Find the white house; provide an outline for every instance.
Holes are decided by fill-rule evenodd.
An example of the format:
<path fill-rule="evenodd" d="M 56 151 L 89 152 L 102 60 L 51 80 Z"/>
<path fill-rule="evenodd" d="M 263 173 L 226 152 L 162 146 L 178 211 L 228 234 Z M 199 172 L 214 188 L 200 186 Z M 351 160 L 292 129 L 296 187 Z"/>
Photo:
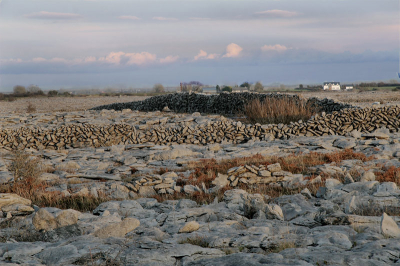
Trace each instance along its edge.
<path fill-rule="evenodd" d="M 341 90 L 340 82 L 325 82 L 323 88 L 325 90 Z"/>
<path fill-rule="evenodd" d="M 352 90 L 355 88 L 351 85 L 347 85 L 345 89 L 348 90 Z"/>

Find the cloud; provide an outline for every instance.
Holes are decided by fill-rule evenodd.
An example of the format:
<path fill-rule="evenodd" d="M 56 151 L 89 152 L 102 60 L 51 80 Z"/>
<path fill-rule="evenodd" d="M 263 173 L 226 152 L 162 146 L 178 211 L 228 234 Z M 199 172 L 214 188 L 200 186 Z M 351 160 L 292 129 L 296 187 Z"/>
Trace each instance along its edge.
<path fill-rule="evenodd" d="M 146 52 L 141 52 L 143 53 L 128 53 L 124 55 L 129 58 L 127 65 L 141 65 L 153 62 L 156 60 L 156 56 L 157 55 Z"/>
<path fill-rule="evenodd" d="M 24 17 L 34 19 L 38 19 L 65 20 L 70 20 L 82 18 L 82 16 L 78 14 L 70 13 L 60 13 L 54 12 L 40 11 L 42 12 L 33 13 L 25 15 L 24 16 Z"/>
<path fill-rule="evenodd" d="M 99 61 L 107 62 L 108 63 L 115 64 L 117 65 L 121 63 L 121 57 L 126 53 L 122 52 L 112 52 L 105 57 L 103 57 L 99 58 Z"/>
<path fill-rule="evenodd" d="M 153 17 L 154 20 L 163 21 L 178 21 L 178 20 L 177 18 L 165 17 Z"/>
<path fill-rule="evenodd" d="M 141 19 L 136 16 L 124 15 L 121 16 L 120 16 L 117 18 L 124 20 L 139 20 Z"/>
<path fill-rule="evenodd" d="M 194 59 L 195 61 L 201 59 L 215 59 L 219 57 L 219 54 L 213 53 L 215 54 L 209 54 L 203 50 L 200 50 L 199 54 L 194 57 Z"/>
<path fill-rule="evenodd" d="M 283 52 L 289 49 L 286 46 L 278 44 L 274 45 L 265 45 L 261 47 L 261 50 L 264 52 L 272 51 Z"/>
<path fill-rule="evenodd" d="M 14 59 L 10 58 L 12 59 L 0 59 L 0 62 L 5 63 L 19 63 L 23 62 L 23 60 L 19 58 L 15 59 Z"/>
<path fill-rule="evenodd" d="M 206 52 L 202 50 L 200 50 L 199 54 L 194 57 L 194 60 L 197 60 L 201 58 L 205 58 L 207 56 L 207 52 Z"/>
<path fill-rule="evenodd" d="M 41 57 L 36 57 L 38 58 L 33 58 L 32 61 L 35 62 L 42 62 L 46 61 L 46 59 Z"/>
<path fill-rule="evenodd" d="M 269 17 L 293 17 L 298 15 L 300 13 L 289 11 L 284 10 L 280 10 L 274 9 L 276 10 L 269 10 L 257 12 L 254 14 L 261 15 Z"/>
<path fill-rule="evenodd" d="M 161 63 L 171 63 L 176 62 L 179 58 L 179 56 L 166 56 L 168 57 L 162 58 L 158 61 Z"/>
<path fill-rule="evenodd" d="M 89 63 L 96 62 L 97 58 L 96 60 L 96 57 L 90 56 L 88 58 L 87 56 L 84 60 L 85 63 Z"/>
<path fill-rule="evenodd" d="M 100 62 L 104 62 L 116 65 L 142 65 L 153 62 L 156 60 L 156 55 L 147 52 L 135 53 L 113 52 L 112 52 L 105 57 L 98 58 Z"/>
<path fill-rule="evenodd" d="M 236 44 L 234 43 L 230 43 L 226 48 L 226 54 L 222 57 L 229 57 L 227 58 L 234 57 L 238 57 L 243 49 L 243 48 Z"/>

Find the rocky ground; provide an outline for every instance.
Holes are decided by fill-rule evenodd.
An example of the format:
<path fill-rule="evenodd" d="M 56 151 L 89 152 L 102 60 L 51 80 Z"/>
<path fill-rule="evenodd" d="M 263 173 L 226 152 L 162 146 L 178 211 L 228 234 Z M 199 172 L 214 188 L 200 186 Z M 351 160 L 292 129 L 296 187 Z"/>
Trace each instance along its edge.
<path fill-rule="evenodd" d="M 171 141 L 167 143 L 153 143 L 150 138 L 138 143 L 102 143 L 98 145 L 66 145 L 58 151 L 55 145 L 18 149 L 10 148 L 3 144 L 0 163 L 0 219 L 0 264 L 11 265 L 266 265 L 394 265 L 400 264 L 400 217 L 400 134 L 391 123 L 389 128 L 381 126 L 365 133 L 366 127 L 353 128 L 340 135 L 303 136 L 291 134 L 288 139 L 269 134 L 267 138 L 251 137 L 248 128 L 244 127 L 241 141 L 230 141 L 227 136 L 216 136 L 205 143 Z M 54 112 L 24 115 L 12 113 L 1 113 L 0 118 L 1 130 L 16 133 L 21 125 L 45 131 L 67 126 L 91 125 L 102 127 L 124 124 L 126 128 L 139 131 L 155 128 L 193 128 L 199 125 L 230 123 L 238 126 L 237 122 L 217 114 L 179 114 L 172 112 L 141 112 L 125 111 L 96 111 Z M 397 116 L 393 117 L 382 121 L 396 120 Z"/>

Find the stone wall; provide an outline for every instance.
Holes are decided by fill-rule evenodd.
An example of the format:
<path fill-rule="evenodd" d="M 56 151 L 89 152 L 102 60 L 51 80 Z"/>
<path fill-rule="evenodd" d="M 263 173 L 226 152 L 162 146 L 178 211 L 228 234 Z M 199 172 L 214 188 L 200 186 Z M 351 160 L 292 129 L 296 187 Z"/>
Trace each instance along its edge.
<path fill-rule="evenodd" d="M 266 94 L 252 93 L 245 92 L 247 93 L 223 93 L 215 95 L 208 95 L 193 93 L 177 93 L 157 96 L 149 98 L 143 101 L 110 104 L 92 108 L 92 110 L 112 109 L 117 110 L 129 109 L 143 111 L 162 111 L 166 106 L 172 111 L 182 113 L 190 113 L 197 112 L 204 113 L 233 114 L 242 113 L 244 109 L 244 105 L 251 100 L 258 99 L 263 102 L 265 98 L 276 98 L 280 99 L 285 98 L 292 99 L 296 102 L 302 102 L 319 108 L 321 111 L 328 112 L 338 111 L 345 108 L 352 108 L 353 106 L 342 103 L 338 103 L 330 99 L 309 98 L 307 101 L 297 95 L 270 93 Z"/>
<path fill-rule="evenodd" d="M 252 139 L 256 140 L 287 139 L 294 136 L 312 136 L 345 135 L 355 130 L 364 133 L 370 133 L 381 127 L 385 127 L 392 132 L 397 132 L 400 127 L 400 106 L 389 106 L 391 107 L 369 108 L 360 109 L 356 108 L 344 109 L 340 111 L 335 111 L 330 114 L 317 115 L 307 121 L 300 121 L 286 125 L 280 124 L 262 125 L 258 124 L 252 125 L 226 119 L 219 121 L 188 125 L 183 124 L 173 127 L 166 127 L 161 124 L 144 128 L 123 124 L 100 126 L 88 124 L 78 124 L 66 125 L 47 130 L 23 128 L 17 129 L 0 129 L 0 145 L 9 150 L 16 149 L 32 148 L 39 149 L 45 148 L 50 149 L 60 149 L 90 146 L 99 147 L 114 144 L 135 144 L 152 143 L 164 145 L 169 144 L 193 144 L 204 145 L 223 142 L 230 143 L 242 143 Z"/>

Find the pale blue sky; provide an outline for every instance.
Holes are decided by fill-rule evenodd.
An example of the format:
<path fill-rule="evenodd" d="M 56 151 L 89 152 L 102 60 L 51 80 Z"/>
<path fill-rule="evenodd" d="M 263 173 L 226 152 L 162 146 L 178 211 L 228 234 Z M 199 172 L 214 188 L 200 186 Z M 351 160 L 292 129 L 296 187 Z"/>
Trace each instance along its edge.
<path fill-rule="evenodd" d="M 261 81 L 265 84 L 277 82 L 288 84 L 305 83 L 316 83 L 333 80 L 345 82 L 367 80 L 386 80 L 395 78 L 398 70 L 399 30 L 399 2 L 393 0 L 191 0 L 4 0 L 0 4 L 0 90 L 11 90 L 15 84 L 26 85 L 35 84 L 46 89 L 120 85 L 128 87 L 149 87 L 158 82 L 168 85 L 178 85 L 180 81 L 198 80 L 206 84 L 252 82 Z"/>

